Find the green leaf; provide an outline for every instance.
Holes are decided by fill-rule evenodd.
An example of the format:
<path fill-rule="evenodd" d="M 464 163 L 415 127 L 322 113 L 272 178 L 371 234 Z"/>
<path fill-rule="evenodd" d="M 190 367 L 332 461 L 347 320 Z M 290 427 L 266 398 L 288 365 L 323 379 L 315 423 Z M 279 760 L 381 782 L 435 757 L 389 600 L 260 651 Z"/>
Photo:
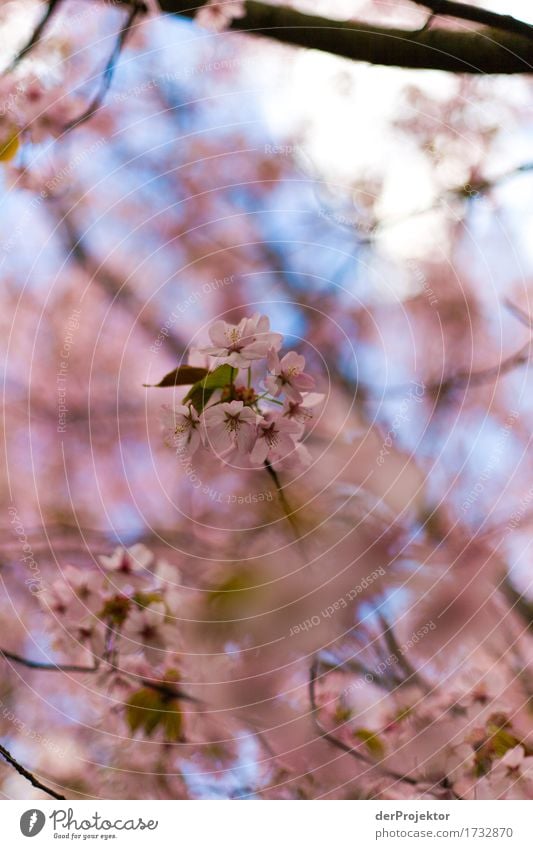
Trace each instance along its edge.
<path fill-rule="evenodd" d="M 139 608 L 144 609 L 148 607 L 152 604 L 162 603 L 164 600 L 161 592 L 156 591 L 146 592 L 137 591 L 132 597 L 132 599 Z"/>
<path fill-rule="evenodd" d="M 237 571 L 230 575 L 220 584 L 212 588 L 207 595 L 208 607 L 212 616 L 219 620 L 232 620 L 241 616 L 244 610 L 249 610 L 257 605 L 262 596 L 261 584 L 262 580 L 257 572 L 244 568 Z"/>
<path fill-rule="evenodd" d="M 138 730 L 142 730 L 148 738 L 159 726 L 163 730 L 165 739 L 172 743 L 182 739 L 183 721 L 183 716 L 177 699 L 169 698 L 163 694 L 151 688 L 142 688 L 133 694 L 126 703 L 126 719 L 130 729 L 134 733 Z"/>
<path fill-rule="evenodd" d="M 239 371 L 228 364 L 223 364 L 207 374 L 189 390 L 184 399 L 184 403 L 191 402 L 197 411 L 201 412 L 210 399 L 214 391 L 218 388 L 222 388 L 232 382 Z"/>
<path fill-rule="evenodd" d="M 182 740 L 183 718 L 182 714 L 177 706 L 177 702 L 173 701 L 173 710 L 170 710 L 164 715 L 163 724 L 166 740 L 170 742 L 176 742 Z"/>
<path fill-rule="evenodd" d="M 159 693 L 149 688 L 143 688 L 132 695 L 126 704 L 126 718 L 129 726 L 132 732 L 143 729 L 148 737 L 160 722 L 162 717 L 161 708 L 161 697 Z"/>
<path fill-rule="evenodd" d="M 358 739 L 366 745 L 373 757 L 380 759 L 384 756 L 384 747 L 377 733 L 371 731 L 363 728 L 355 731 L 353 736 Z"/>
<path fill-rule="evenodd" d="M 165 375 L 159 383 L 155 384 L 143 384 L 143 386 L 153 388 L 164 387 L 168 387 L 180 385 L 190 385 L 195 384 L 209 374 L 208 370 L 205 368 L 182 365 Z"/>

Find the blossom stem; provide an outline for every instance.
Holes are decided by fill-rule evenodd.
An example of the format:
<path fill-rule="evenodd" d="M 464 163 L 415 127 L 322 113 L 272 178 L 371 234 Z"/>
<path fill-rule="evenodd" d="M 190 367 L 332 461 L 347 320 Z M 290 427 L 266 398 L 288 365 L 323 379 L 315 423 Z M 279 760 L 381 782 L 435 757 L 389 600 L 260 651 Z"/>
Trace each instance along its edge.
<path fill-rule="evenodd" d="M 294 517 L 294 513 L 290 507 L 289 503 L 283 490 L 283 488 L 277 473 L 268 460 L 264 460 L 264 464 L 266 469 L 273 481 L 275 485 L 284 514 L 292 529 L 298 542 L 300 542 L 300 538 L 296 522 Z"/>
<path fill-rule="evenodd" d="M 280 406 L 283 406 L 283 402 L 281 402 L 273 398 L 269 397 L 269 395 L 268 391 L 261 395 L 256 398 L 256 403 L 261 400 L 267 398 L 268 402 L 276 404 Z"/>

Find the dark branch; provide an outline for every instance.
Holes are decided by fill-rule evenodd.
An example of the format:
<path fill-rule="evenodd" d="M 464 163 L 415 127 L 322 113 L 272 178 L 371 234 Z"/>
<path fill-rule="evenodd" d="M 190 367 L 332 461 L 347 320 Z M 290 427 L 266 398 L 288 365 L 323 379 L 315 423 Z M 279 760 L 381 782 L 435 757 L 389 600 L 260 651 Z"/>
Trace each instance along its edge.
<path fill-rule="evenodd" d="M 509 299 L 505 299 L 504 303 L 509 312 L 523 324 L 528 328 L 533 329 L 533 319 L 525 312 L 516 305 L 512 303 Z"/>
<path fill-rule="evenodd" d="M 401 684 L 415 684 L 426 692 L 430 692 L 431 688 L 423 679 L 419 672 L 413 667 L 399 644 L 397 640 L 392 626 L 381 612 L 378 612 L 378 618 L 383 629 L 383 636 L 389 652 L 395 658 L 406 677 Z"/>
<path fill-rule="evenodd" d="M 315 659 L 312 664 L 310 669 L 309 684 L 309 696 L 312 713 L 313 721 L 321 736 L 333 745 L 358 760 L 370 766 L 377 766 L 374 762 L 357 749 L 344 742 L 343 740 L 336 737 L 325 729 L 318 719 L 318 705 L 316 697 L 316 684 L 319 672 L 319 661 Z M 390 770 L 386 770 L 387 774 L 392 778 L 399 781 L 403 781 L 413 786 L 417 786 L 419 784 L 418 780 L 410 776 L 402 775 Z"/>
<path fill-rule="evenodd" d="M 15 770 L 35 787 L 43 791 L 57 800 L 65 800 L 66 797 L 57 793 L 53 790 L 41 782 L 29 771 L 20 764 L 10 753 L 5 747 L 0 744 L 0 756 L 4 758 Z"/>
<path fill-rule="evenodd" d="M 98 670 L 98 666 L 84 666 L 72 664 L 57 664 L 45 663 L 28 659 L 0 648 L 0 655 L 7 659 L 31 669 L 65 672 L 80 673 L 92 673 Z"/>
<path fill-rule="evenodd" d="M 411 0 L 416 4 L 424 7 L 432 12 L 434 16 L 444 16 L 481 24 L 488 27 L 523 36 L 533 39 L 533 26 L 527 23 L 508 15 L 504 15 L 465 3 L 455 2 L 455 0 Z"/>
<path fill-rule="evenodd" d="M 29 40 L 18 53 L 4 73 L 11 72 L 15 67 L 40 41 L 44 32 L 48 25 L 53 15 L 59 6 L 60 0 L 49 0 L 45 14 L 33 32 Z"/>
<path fill-rule="evenodd" d="M 486 74 L 499 73 L 529 73 L 532 69 L 531 37 L 506 30 L 498 15 L 499 27 L 468 32 L 439 28 L 414 31 L 376 26 L 356 21 L 341 21 L 303 13 L 287 7 L 275 6 L 255 0 L 245 2 L 246 16 L 232 21 L 231 30 L 263 35 L 283 43 L 324 51 L 353 60 L 383 65 L 416 68 L 438 69 L 458 73 Z M 163 12 L 193 18 L 199 5 L 187 0 L 159 0 Z"/>
<path fill-rule="evenodd" d="M 318 718 L 318 705 L 316 697 L 316 683 L 318 679 L 320 664 L 319 660 L 315 658 L 310 669 L 308 689 L 313 721 L 321 736 L 337 748 L 358 760 L 378 769 L 385 775 L 396 781 L 400 781 L 415 787 L 419 787 L 425 783 L 417 778 L 397 772 L 376 763 L 359 751 L 329 732 L 323 727 Z M 434 787 L 439 787 L 453 798 L 459 798 L 448 786 L 446 776 L 441 781 L 430 787 L 426 787 L 430 793 Z"/>
<path fill-rule="evenodd" d="M 84 112 L 79 116 L 71 121 L 65 126 L 64 131 L 67 132 L 78 127 L 90 119 L 101 106 L 110 87 L 112 82 L 116 66 L 135 21 L 140 14 L 145 14 L 147 10 L 144 3 L 134 2 L 131 6 L 129 13 L 119 33 L 115 44 L 108 59 L 103 72 L 101 82 L 97 92 Z"/>
<path fill-rule="evenodd" d="M 132 679 L 168 698 L 173 698 L 197 704 L 201 704 L 200 700 L 193 697 L 181 690 L 164 681 L 147 678 L 130 671 L 126 671 L 113 664 L 108 664 L 109 671 Z M 92 666 L 84 666 L 73 664 L 56 664 L 34 661 L 0 648 L 0 656 L 31 669 L 43 671 L 51 671 L 82 674 L 87 673 L 94 673 L 102 669 L 97 662 Z"/>

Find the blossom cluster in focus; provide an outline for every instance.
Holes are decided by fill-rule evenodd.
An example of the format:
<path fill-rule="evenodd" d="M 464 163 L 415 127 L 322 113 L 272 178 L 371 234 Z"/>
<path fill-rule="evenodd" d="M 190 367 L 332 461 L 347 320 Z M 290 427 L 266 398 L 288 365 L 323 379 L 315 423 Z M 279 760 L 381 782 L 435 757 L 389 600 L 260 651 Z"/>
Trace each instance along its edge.
<path fill-rule="evenodd" d="M 281 352 L 283 336 L 271 330 L 268 316 L 255 314 L 234 325 L 218 319 L 209 329 L 210 345 L 199 350 L 207 359 L 212 368 L 190 370 L 201 377 L 185 395 L 180 406 L 163 406 L 163 419 L 167 441 L 181 455 L 191 456 L 200 450 L 208 451 L 224 462 L 243 468 L 260 468 L 266 464 L 274 468 L 301 468 L 309 464 L 309 454 L 302 441 L 306 425 L 313 417 L 324 396 L 312 391 L 315 384 L 314 378 L 305 372 L 305 358 L 295 351 Z M 176 370 L 176 383 L 186 383 L 188 366 Z"/>

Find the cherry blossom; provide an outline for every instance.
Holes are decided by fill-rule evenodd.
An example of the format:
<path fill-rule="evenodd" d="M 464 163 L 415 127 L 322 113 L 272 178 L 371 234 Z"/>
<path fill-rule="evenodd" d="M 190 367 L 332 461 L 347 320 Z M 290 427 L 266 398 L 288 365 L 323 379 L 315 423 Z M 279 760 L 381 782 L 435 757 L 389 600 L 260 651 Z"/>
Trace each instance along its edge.
<path fill-rule="evenodd" d="M 161 417 L 166 433 L 165 440 L 168 445 L 177 448 L 179 454 L 190 456 L 201 449 L 210 451 L 226 464 L 239 463 L 243 469 L 266 464 L 296 471 L 308 466 L 312 459 L 302 441 L 306 425 L 313 416 L 313 409 L 323 401 L 324 395 L 314 392 L 299 392 L 314 387 L 314 378 L 304 373 L 305 358 L 292 350 L 280 359 L 278 353 L 283 340 L 282 335 L 271 330 L 268 316 L 256 313 L 250 317 L 244 317 L 235 325 L 218 319 L 209 327 L 209 336 L 216 347 L 200 349 L 191 348 L 188 361 L 207 372 L 184 396 L 182 405 L 175 408 L 163 405 Z M 205 357 L 216 357 L 217 361 L 210 370 Z M 242 369 L 246 380 L 242 381 Z"/>
<path fill-rule="evenodd" d="M 505 798 L 510 799 L 531 799 L 533 792 L 533 756 L 527 755 L 523 746 L 519 745 L 507 751 L 493 766 L 486 780 L 495 799 Z"/>
<path fill-rule="evenodd" d="M 233 401 L 212 406 L 203 412 L 202 421 L 205 431 L 205 438 L 208 445 L 220 456 L 234 449 L 243 454 L 250 453 L 257 437 L 256 428 L 257 414 L 249 407 L 245 407 L 242 401 Z"/>
<path fill-rule="evenodd" d="M 180 453 L 191 455 L 199 448 L 201 443 L 200 426 L 200 418 L 195 408 L 191 405 L 181 405 L 175 408 L 165 405 L 162 409 L 162 413 L 161 420 L 166 432 L 165 441 L 171 446 L 176 448 Z"/>
<path fill-rule="evenodd" d="M 297 403 L 302 401 L 301 392 L 314 388 L 314 380 L 311 376 L 304 373 L 305 358 L 293 351 L 289 352 L 280 359 L 276 350 L 270 349 L 267 362 L 270 373 L 265 382 L 266 387 L 275 398 L 284 392 L 288 400 Z"/>
<path fill-rule="evenodd" d="M 147 607 L 141 608 L 135 607 L 127 618 L 122 629 L 121 634 L 125 643 L 122 647 L 123 651 L 131 652 L 142 650 L 147 660 L 159 665 L 164 659 L 164 650 L 169 644 L 172 634 L 172 628 L 167 622 L 167 612 L 164 604 L 156 603 Z"/>
<path fill-rule="evenodd" d="M 209 335 L 214 347 L 205 347 L 203 351 L 235 367 L 249 367 L 253 361 L 266 358 L 269 349 L 279 350 L 283 338 L 281 334 L 270 332 L 270 322 L 267 316 L 256 313 L 250 318 L 243 318 L 236 326 L 221 320 L 216 321 L 209 329 Z"/>
<path fill-rule="evenodd" d="M 284 418 L 278 413 L 267 413 L 257 426 L 257 439 L 251 452 L 250 459 L 253 464 L 260 464 L 266 461 L 275 465 L 296 450 L 295 437 L 301 433 L 301 428 L 297 423 Z"/>
<path fill-rule="evenodd" d="M 325 396 L 320 393 L 309 392 L 303 394 L 300 400 L 293 400 L 286 398 L 284 402 L 284 410 L 283 415 L 288 418 L 296 421 L 304 425 L 314 418 L 315 414 L 314 409 L 320 405 L 324 400 Z"/>
<path fill-rule="evenodd" d="M 101 555 L 98 559 L 104 569 L 113 574 L 113 578 L 122 578 L 127 579 L 145 572 L 153 560 L 153 555 L 147 547 L 142 544 L 136 544 L 128 548 L 118 546 L 110 556 Z"/>

